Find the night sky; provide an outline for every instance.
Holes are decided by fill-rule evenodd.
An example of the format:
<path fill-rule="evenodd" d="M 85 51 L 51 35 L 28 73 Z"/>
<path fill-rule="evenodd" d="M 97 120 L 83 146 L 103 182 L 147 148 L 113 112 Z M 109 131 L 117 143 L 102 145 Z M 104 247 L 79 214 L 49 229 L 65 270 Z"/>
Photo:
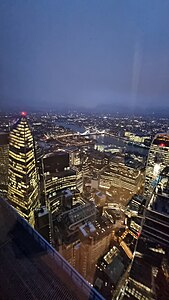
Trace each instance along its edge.
<path fill-rule="evenodd" d="M 0 108 L 33 109 L 48 109 L 84 107 L 92 110 L 107 109 L 115 110 L 120 108 L 132 110 L 138 109 L 151 110 L 169 108 L 169 0 L 61 0 L 0 0 Z"/>

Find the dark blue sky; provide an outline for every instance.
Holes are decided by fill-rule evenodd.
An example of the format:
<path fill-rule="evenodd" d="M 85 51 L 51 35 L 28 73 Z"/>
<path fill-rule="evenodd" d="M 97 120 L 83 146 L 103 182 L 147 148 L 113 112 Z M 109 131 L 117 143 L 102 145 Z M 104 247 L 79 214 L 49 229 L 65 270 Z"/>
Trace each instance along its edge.
<path fill-rule="evenodd" d="M 29 108 L 43 108 L 48 109 L 62 106 L 69 107 L 77 106 L 90 108 L 99 107 L 117 108 L 121 106 L 133 109 L 139 106 L 145 109 L 152 109 L 169 107 L 169 0 L 57 0 L 0 0 L 0 99 L 1 107 L 15 107 L 20 109 Z"/>

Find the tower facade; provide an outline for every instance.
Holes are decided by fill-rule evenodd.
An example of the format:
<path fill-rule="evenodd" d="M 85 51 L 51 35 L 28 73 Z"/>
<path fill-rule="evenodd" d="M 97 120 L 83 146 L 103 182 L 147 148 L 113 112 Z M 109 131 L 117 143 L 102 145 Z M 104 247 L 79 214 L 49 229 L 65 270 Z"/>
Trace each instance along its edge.
<path fill-rule="evenodd" d="M 9 146 L 8 133 L 4 132 L 2 133 L 0 133 L 0 193 L 6 194 L 7 190 L 8 172 L 8 156 Z"/>
<path fill-rule="evenodd" d="M 125 287 L 121 289 L 121 296 L 119 299 L 164 299 L 162 300 L 169 299 L 169 223 L 169 168 L 167 165 L 160 173 L 159 181 L 154 189 L 153 193 L 151 195 L 150 200 L 144 212 L 141 233 L 139 236 L 137 246 L 134 252 L 134 258 L 132 262 L 131 269 Z"/>
<path fill-rule="evenodd" d="M 145 188 L 144 195 L 146 199 L 144 210 L 139 216 L 142 219 L 141 224 L 138 241 L 134 252 L 134 256 L 129 274 L 129 277 L 126 282 L 124 289 L 122 287 L 120 294 L 119 299 L 169 299 L 169 218 L 169 134 L 157 134 L 152 142 L 149 153 L 146 169 Z"/>
<path fill-rule="evenodd" d="M 151 145 L 150 148 L 147 163 L 146 170 L 145 183 L 145 187 L 144 194 L 148 199 L 149 200 L 153 190 L 158 183 L 160 179 L 159 175 L 164 168 L 169 165 L 169 133 L 165 134 L 157 134 L 153 140 Z"/>
<path fill-rule="evenodd" d="M 54 152 L 56 153 L 51 153 L 44 156 L 42 162 L 42 175 L 41 173 L 43 180 L 43 192 L 45 196 L 46 205 L 49 205 L 49 209 L 52 215 L 55 215 L 59 209 L 62 205 L 63 192 L 67 190 L 72 190 L 72 192 L 75 192 L 76 188 L 76 180 L 77 178 L 76 173 L 73 169 L 69 169 L 69 157 L 68 153 L 62 152 Z"/>
<path fill-rule="evenodd" d="M 38 204 L 38 176 L 36 168 L 35 159 L 35 154 L 33 137 L 25 113 L 23 113 L 18 121 L 13 127 L 10 133 L 9 140 L 9 158 L 8 181 L 8 195 L 7 193 L 9 203 L 18 211 L 20 215 L 26 219 L 31 225 L 34 225 L 34 210 Z"/>

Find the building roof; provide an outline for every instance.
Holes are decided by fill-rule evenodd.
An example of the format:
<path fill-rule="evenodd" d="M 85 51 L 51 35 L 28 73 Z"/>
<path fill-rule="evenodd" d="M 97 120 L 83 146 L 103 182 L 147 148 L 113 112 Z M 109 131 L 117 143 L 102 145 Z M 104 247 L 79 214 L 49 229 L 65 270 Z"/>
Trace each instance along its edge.
<path fill-rule="evenodd" d="M 46 180 L 49 180 L 53 178 L 61 178 L 65 177 L 74 176 L 76 175 L 76 171 L 72 169 L 68 169 L 70 170 L 59 171 L 53 172 L 48 175 L 47 173 L 46 178 Z"/>
<path fill-rule="evenodd" d="M 104 299 L 64 260 L 62 256 L 49 245 L 24 219 L 19 216 L 13 208 L 2 199 L 0 199 L 0 279 L 0 294 L 1 299 L 14 299 L 21 300 L 26 299 L 30 300 L 41 299 L 64 299 L 74 300 L 79 299 Z"/>
<path fill-rule="evenodd" d="M 96 212 L 95 206 L 93 202 L 89 203 L 85 203 L 87 204 L 80 205 L 74 208 L 59 215 L 57 218 L 58 223 L 64 223 L 66 227 L 72 228 L 77 225 L 79 225 L 83 222 L 88 220 L 92 217 L 93 218 L 95 218 Z"/>
<path fill-rule="evenodd" d="M 5 145 L 9 144 L 9 133 L 7 132 L 0 132 L 0 145 Z"/>
<path fill-rule="evenodd" d="M 121 255 L 116 255 L 116 256 L 112 261 L 110 264 L 108 264 L 105 270 L 105 272 L 113 283 L 114 284 L 116 285 L 124 271 L 124 265 L 120 256 Z"/>

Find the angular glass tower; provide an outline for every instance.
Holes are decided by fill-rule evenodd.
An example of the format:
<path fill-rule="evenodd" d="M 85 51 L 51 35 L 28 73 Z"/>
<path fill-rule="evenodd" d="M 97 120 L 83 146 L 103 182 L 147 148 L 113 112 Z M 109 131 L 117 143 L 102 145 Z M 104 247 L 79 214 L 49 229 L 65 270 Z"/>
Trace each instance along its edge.
<path fill-rule="evenodd" d="M 159 176 L 160 178 L 158 183 L 154 190 L 149 203 L 146 210 L 144 222 L 142 228 L 142 233 L 146 238 L 150 238 L 154 241 L 166 246 L 169 248 L 169 165 L 162 170 L 162 171 Z"/>
<path fill-rule="evenodd" d="M 35 159 L 35 154 L 33 137 L 26 117 L 26 113 L 22 113 L 20 118 L 13 128 L 10 133 L 9 142 L 9 158 L 8 181 L 8 190 L 7 197 L 9 202 L 19 213 L 23 217 L 32 225 L 34 225 L 34 210 L 38 204 L 38 176 L 36 168 Z"/>
<path fill-rule="evenodd" d="M 155 187 L 158 183 L 160 179 L 159 175 L 162 170 L 167 166 L 169 165 L 169 133 L 165 134 L 157 134 L 153 140 L 150 149 L 147 162 L 146 170 L 145 185 L 145 189 L 144 194 L 150 201 L 150 197 Z"/>
<path fill-rule="evenodd" d="M 121 294 L 118 299 L 157 299 L 155 300 L 161 299 L 165 300 L 169 299 L 169 223 L 169 167 L 165 167 L 160 174 L 160 179 L 151 196 L 147 207 L 144 212 L 142 228 L 141 234 L 138 240 L 137 246 L 134 253 L 134 257 L 128 279 L 124 288 L 121 289 Z"/>
<path fill-rule="evenodd" d="M 165 300 L 169 299 L 169 218 L 169 134 L 157 134 L 153 141 L 150 148 L 146 171 L 145 188 L 145 193 L 146 203 L 143 214 L 139 215 L 142 219 L 141 226 L 141 233 L 139 236 L 134 253 L 134 258 L 132 262 L 130 272 L 124 288 L 122 288 L 118 299 L 156 299 Z"/>

